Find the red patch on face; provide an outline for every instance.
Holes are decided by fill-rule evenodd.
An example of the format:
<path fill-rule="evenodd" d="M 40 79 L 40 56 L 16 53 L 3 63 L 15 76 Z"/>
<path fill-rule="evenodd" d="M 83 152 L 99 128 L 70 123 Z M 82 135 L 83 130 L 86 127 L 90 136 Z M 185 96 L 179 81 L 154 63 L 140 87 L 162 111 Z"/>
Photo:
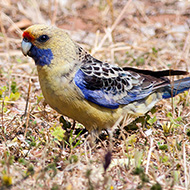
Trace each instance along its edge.
<path fill-rule="evenodd" d="M 25 31 L 22 36 L 24 37 L 22 38 L 26 38 L 30 41 L 33 41 L 35 39 L 34 36 L 29 33 L 30 32 Z"/>

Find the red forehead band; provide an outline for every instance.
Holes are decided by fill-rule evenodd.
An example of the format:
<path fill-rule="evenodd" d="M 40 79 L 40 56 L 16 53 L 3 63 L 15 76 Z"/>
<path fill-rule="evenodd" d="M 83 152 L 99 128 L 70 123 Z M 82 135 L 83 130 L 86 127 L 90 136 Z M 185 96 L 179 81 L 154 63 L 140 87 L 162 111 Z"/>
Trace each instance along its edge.
<path fill-rule="evenodd" d="M 22 36 L 24 37 L 22 38 L 26 38 L 30 41 L 33 41 L 35 39 L 34 36 L 29 33 L 30 32 L 25 31 Z"/>

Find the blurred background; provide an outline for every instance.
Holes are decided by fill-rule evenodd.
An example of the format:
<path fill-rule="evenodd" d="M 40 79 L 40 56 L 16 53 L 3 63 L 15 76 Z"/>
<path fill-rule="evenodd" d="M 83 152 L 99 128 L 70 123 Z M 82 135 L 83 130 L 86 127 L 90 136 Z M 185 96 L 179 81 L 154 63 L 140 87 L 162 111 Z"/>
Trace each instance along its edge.
<path fill-rule="evenodd" d="M 1 26 L 0 30 L 1 34 L 0 43 L 0 55 L 8 53 L 11 55 L 16 54 L 17 50 L 19 51 L 20 45 L 19 40 L 21 37 L 23 30 L 32 24 L 41 23 L 51 24 L 67 30 L 71 34 L 73 39 L 82 44 L 92 53 L 99 57 L 112 62 L 120 62 L 121 65 L 125 62 L 131 63 L 133 58 L 136 59 L 138 53 L 143 54 L 153 48 L 168 52 L 172 50 L 173 54 L 168 55 L 166 52 L 164 59 L 169 59 L 178 56 L 178 51 L 174 53 L 178 47 L 175 43 L 183 43 L 185 40 L 189 30 L 190 16 L 190 2 L 187 0 L 178 1 L 174 0 L 145 0 L 140 1 L 136 0 L 132 1 L 120 0 L 96 0 L 92 1 L 88 0 L 7 0 L 0 0 L 0 7 L 1 15 L 0 20 Z M 157 66 L 167 67 L 167 63 L 163 63 L 162 58 L 159 58 L 160 65 L 156 64 L 156 68 L 159 68 Z M 130 51 L 129 55 L 126 58 L 126 52 Z M 101 51 L 101 55 L 96 53 Z M 177 57 L 177 61 L 182 58 Z M 149 59 L 144 61 L 149 63 Z M 174 63 L 168 62 L 169 65 Z"/>

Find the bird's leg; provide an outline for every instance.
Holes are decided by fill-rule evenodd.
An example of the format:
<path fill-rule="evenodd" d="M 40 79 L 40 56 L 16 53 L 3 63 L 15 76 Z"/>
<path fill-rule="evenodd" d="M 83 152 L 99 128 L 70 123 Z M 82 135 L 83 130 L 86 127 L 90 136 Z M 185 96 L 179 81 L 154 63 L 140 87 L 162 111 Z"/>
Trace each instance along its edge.
<path fill-rule="evenodd" d="M 48 112 L 46 110 L 46 106 L 48 105 L 45 100 L 42 102 L 43 108 L 42 112 L 43 116 L 44 117 L 45 117 L 47 121 L 49 121 L 48 116 Z"/>
<path fill-rule="evenodd" d="M 91 147 L 95 147 L 99 141 L 102 142 L 100 138 L 99 139 L 99 135 L 100 131 L 96 129 L 95 129 L 91 131 L 89 138 L 89 142 Z"/>
<path fill-rule="evenodd" d="M 77 121 L 73 120 L 72 128 L 70 128 L 74 130 L 75 128 L 76 122 Z"/>
<path fill-rule="evenodd" d="M 89 144 L 89 146 L 92 148 L 96 148 L 100 142 L 101 146 L 105 147 L 105 143 L 104 145 L 103 140 L 106 140 L 102 138 L 104 136 L 100 136 L 103 134 L 100 134 L 100 131 L 95 129 L 91 131 L 90 131 L 89 135 L 90 134 L 87 138 L 88 139 L 86 139 Z M 109 137 L 109 134 L 110 133 L 106 132 L 108 135 Z"/>

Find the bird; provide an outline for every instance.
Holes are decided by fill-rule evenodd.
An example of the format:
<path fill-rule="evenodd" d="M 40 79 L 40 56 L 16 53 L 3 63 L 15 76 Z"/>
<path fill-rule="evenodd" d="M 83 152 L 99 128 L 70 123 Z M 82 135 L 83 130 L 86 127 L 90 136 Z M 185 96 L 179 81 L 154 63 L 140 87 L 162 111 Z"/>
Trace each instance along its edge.
<path fill-rule="evenodd" d="M 68 33 L 58 27 L 41 24 L 35 24 L 23 31 L 21 47 L 23 54 L 32 58 L 37 66 L 37 70 L 42 93 L 47 104 L 59 113 L 75 120 L 84 125 L 89 132 L 98 131 L 111 128 L 121 116 L 128 116 L 135 118 L 145 114 L 154 107 L 156 103 L 163 99 L 171 98 L 189 89 L 190 87 L 190 77 L 188 77 L 171 82 L 167 76 L 180 75 L 188 75 L 187 71 L 169 69 L 160 71 L 144 70 L 131 67 L 120 67 L 116 65 L 101 61 L 95 58 L 78 44 L 72 40 Z"/>

